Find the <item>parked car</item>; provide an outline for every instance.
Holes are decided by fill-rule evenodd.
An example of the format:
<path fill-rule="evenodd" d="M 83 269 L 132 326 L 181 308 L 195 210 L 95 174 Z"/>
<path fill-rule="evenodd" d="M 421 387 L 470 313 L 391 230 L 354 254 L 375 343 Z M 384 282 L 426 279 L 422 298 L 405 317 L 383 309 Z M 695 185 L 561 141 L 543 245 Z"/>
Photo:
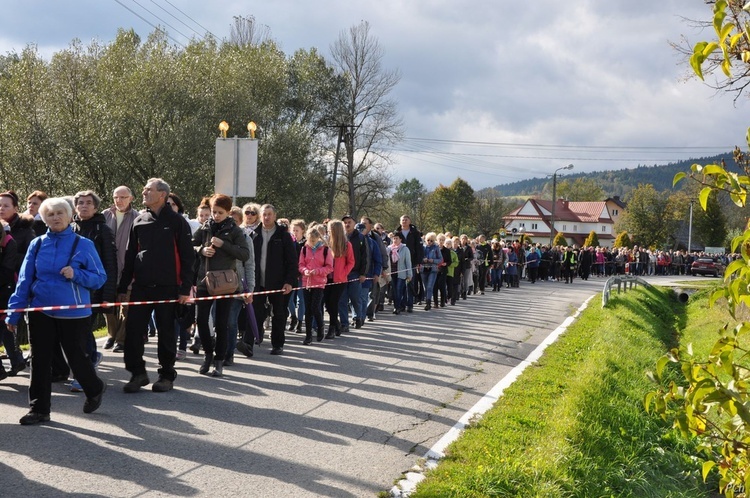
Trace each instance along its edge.
<path fill-rule="evenodd" d="M 691 266 L 691 271 L 692 275 L 710 275 L 717 277 L 724 274 L 725 267 L 723 264 L 718 258 L 706 257 L 701 257 L 694 261 Z"/>

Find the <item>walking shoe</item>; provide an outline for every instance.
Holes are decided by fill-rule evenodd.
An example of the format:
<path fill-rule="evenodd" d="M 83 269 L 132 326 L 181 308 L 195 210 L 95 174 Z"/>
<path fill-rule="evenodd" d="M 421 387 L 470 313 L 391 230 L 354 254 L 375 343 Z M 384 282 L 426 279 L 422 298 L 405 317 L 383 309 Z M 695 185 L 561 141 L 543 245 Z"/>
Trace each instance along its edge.
<path fill-rule="evenodd" d="M 297 326 L 295 330 L 296 333 L 301 333 L 302 331 L 302 321 L 298 321 Z"/>
<path fill-rule="evenodd" d="M 16 376 L 18 373 L 26 369 L 27 366 L 25 361 L 22 361 L 17 364 L 13 366 L 11 366 L 11 369 L 7 372 L 7 376 L 12 377 Z M 66 379 L 67 381 L 67 376 Z"/>
<path fill-rule="evenodd" d="M 114 348 L 113 346 L 112 352 L 119 353 L 124 352 L 124 345 L 120 343 L 115 343 Z"/>
<path fill-rule="evenodd" d="M 178 349 L 176 353 L 176 361 L 180 361 L 185 359 L 187 355 L 187 354 L 186 350 L 180 349 Z"/>
<path fill-rule="evenodd" d="M 112 349 L 115 344 L 115 342 L 114 338 L 110 337 L 109 337 L 106 342 L 104 346 L 104 349 L 109 350 L 107 349 Z"/>
<path fill-rule="evenodd" d="M 4 368 L 0 364 L 0 380 L 3 380 L 7 378 L 8 376 L 8 374 Z"/>
<path fill-rule="evenodd" d="M 203 375 L 205 375 L 209 374 L 209 371 L 211 366 L 214 361 L 214 357 L 213 353 L 209 354 L 205 354 L 204 360 L 200 368 L 199 369 L 199 373 Z"/>
<path fill-rule="evenodd" d="M 270 353 L 272 355 L 282 355 L 283 353 L 283 348 L 281 347 L 277 348 L 273 348 Z"/>
<path fill-rule="evenodd" d="M 298 320 L 296 316 L 292 316 L 290 322 L 290 324 L 288 330 L 291 331 L 295 330 L 296 326 L 297 326 Z"/>
<path fill-rule="evenodd" d="M 100 352 L 96 351 L 94 354 L 93 360 L 93 364 L 94 368 L 98 367 L 98 366 L 101 362 L 103 358 L 103 354 Z"/>
<path fill-rule="evenodd" d="M 317 329 L 317 333 L 316 338 L 317 342 L 321 342 L 323 339 L 325 334 L 324 329 L 322 326 Z"/>
<path fill-rule="evenodd" d="M 83 389 L 79 382 L 75 379 L 74 378 L 70 385 L 70 391 L 73 392 L 83 392 Z"/>
<path fill-rule="evenodd" d="M 234 364 L 233 356 L 227 356 L 223 361 L 223 366 L 233 366 Z"/>
<path fill-rule="evenodd" d="M 51 378 L 51 382 L 53 383 L 60 382 L 65 382 L 68 380 L 69 374 L 52 374 Z"/>
<path fill-rule="evenodd" d="M 253 351 L 249 345 L 242 340 L 238 341 L 238 342 L 236 347 L 238 351 L 245 355 L 245 356 L 249 358 L 253 357 Z"/>
<path fill-rule="evenodd" d="M 210 375 L 213 377 L 219 377 L 223 376 L 223 366 L 224 360 L 215 360 L 214 363 L 214 367 Z"/>
<path fill-rule="evenodd" d="M 102 399 L 103 395 L 107 388 L 107 384 L 102 381 L 102 388 L 99 394 L 93 397 L 87 398 L 83 406 L 83 412 L 88 414 L 93 412 L 97 410 L 101 404 Z"/>
<path fill-rule="evenodd" d="M 165 392 L 169 391 L 173 389 L 173 381 L 161 376 L 160 376 L 158 380 L 152 386 L 152 392 Z"/>
<path fill-rule="evenodd" d="M 123 386 L 123 391 L 127 393 L 134 393 L 139 391 L 141 387 L 148 385 L 150 381 L 147 374 L 145 372 L 140 374 L 134 375 L 131 377 L 130 381 Z"/>
<path fill-rule="evenodd" d="M 32 411 L 30 411 L 19 420 L 21 425 L 32 425 L 37 424 L 42 422 L 46 422 L 50 420 L 50 414 L 44 414 Z"/>

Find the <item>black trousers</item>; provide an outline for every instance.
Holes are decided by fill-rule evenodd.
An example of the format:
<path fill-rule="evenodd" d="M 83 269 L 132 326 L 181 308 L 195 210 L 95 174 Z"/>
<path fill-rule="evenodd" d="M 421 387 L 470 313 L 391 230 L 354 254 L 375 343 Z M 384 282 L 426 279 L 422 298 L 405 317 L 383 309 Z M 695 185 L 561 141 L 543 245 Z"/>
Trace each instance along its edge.
<path fill-rule="evenodd" d="M 324 295 L 324 288 L 306 288 L 304 291 L 305 315 L 305 330 L 308 334 L 312 332 L 313 317 L 315 320 L 317 329 L 324 329 L 323 310 L 322 304 Z"/>
<path fill-rule="evenodd" d="M 346 282 L 342 283 L 326 286 L 324 292 L 324 302 L 329 315 L 329 326 L 336 330 L 340 330 L 341 326 L 339 319 L 339 301 L 342 294 L 347 288 Z"/>
<path fill-rule="evenodd" d="M 232 304 L 233 298 L 221 298 L 223 299 L 200 301 L 197 302 L 197 315 L 196 322 L 203 349 L 207 356 L 214 355 L 214 360 L 224 360 L 227 350 L 229 313 Z M 212 306 L 215 306 L 214 328 L 215 332 L 215 344 L 211 337 L 211 331 L 209 327 L 209 318 Z M 207 297 L 209 295 L 205 287 L 198 287 L 196 291 L 196 297 Z"/>
<path fill-rule="evenodd" d="M 254 310 L 259 333 L 263 334 L 263 326 L 268 314 L 266 303 L 270 305 L 272 311 L 271 332 L 271 344 L 273 349 L 283 348 L 285 341 L 285 335 L 286 321 L 288 317 L 288 306 L 291 294 L 284 295 L 279 291 L 274 293 L 254 296 L 252 305 Z M 255 292 L 262 292 L 268 290 L 262 287 L 258 287 Z M 252 348 L 253 342 L 244 341 Z"/>
<path fill-rule="evenodd" d="M 51 406 L 51 367 L 56 347 L 60 344 L 75 377 L 81 385 L 87 397 L 94 397 L 101 393 L 105 383 L 99 379 L 92 364 L 85 351 L 87 334 L 90 334 L 90 321 L 89 317 L 70 319 L 53 318 L 41 312 L 30 312 L 29 317 L 29 332 L 31 348 L 31 377 L 29 389 L 29 400 L 31 411 L 43 414 L 49 414 Z"/>
<path fill-rule="evenodd" d="M 126 325 L 126 339 L 124 351 L 124 358 L 126 369 L 133 375 L 146 374 L 146 364 L 144 358 L 144 345 L 143 338 L 148 332 L 148 325 L 153 311 L 158 332 L 157 353 L 160 366 L 158 372 L 159 376 L 174 382 L 177 374 L 174 368 L 177 345 L 177 341 L 175 325 L 177 303 L 162 304 L 137 305 L 129 307 Z M 177 299 L 178 293 L 178 286 L 166 286 L 146 287 L 133 284 L 130 301 L 150 301 L 173 300 Z"/>

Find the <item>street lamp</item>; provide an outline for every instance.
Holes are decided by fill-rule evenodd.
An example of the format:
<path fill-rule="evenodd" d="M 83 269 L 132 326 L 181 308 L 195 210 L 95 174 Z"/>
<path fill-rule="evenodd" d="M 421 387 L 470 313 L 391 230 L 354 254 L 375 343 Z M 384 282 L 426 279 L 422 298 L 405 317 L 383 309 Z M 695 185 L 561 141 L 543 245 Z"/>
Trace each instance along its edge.
<path fill-rule="evenodd" d="M 552 203 L 551 216 L 550 231 L 549 246 L 551 249 L 553 244 L 554 230 L 555 215 L 556 205 L 556 184 L 557 172 L 563 170 L 569 170 L 573 169 L 574 165 L 570 164 L 568 165 L 557 169 L 553 174 L 553 180 Z"/>
<path fill-rule="evenodd" d="M 690 203 L 689 220 L 688 243 L 687 251 L 688 255 L 693 251 L 691 251 L 692 243 L 692 233 L 693 211 L 693 202 L 695 202 L 691 200 Z"/>

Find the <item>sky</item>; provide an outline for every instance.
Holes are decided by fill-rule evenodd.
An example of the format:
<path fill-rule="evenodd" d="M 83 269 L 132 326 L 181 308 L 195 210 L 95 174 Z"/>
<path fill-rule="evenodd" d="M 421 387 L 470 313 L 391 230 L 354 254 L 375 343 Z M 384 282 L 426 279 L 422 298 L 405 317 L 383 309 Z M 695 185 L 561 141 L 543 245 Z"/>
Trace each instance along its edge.
<path fill-rule="evenodd" d="M 745 137 L 750 121 L 746 99 L 718 92 L 691 76 L 687 64 L 669 44 L 685 39 L 689 45 L 711 38 L 712 31 L 702 31 L 687 20 L 710 20 L 712 9 L 701 0 L 598 0 L 511 2 L 504 0 L 381 0 L 377 3 L 348 0 L 205 1 L 199 0 L 29 0 L 4 2 L 0 20 L 0 53 L 17 52 L 34 43 L 45 58 L 69 45 L 72 40 L 110 42 L 119 28 L 133 29 L 144 39 L 157 26 L 163 26 L 177 45 L 209 32 L 221 40 L 229 37 L 233 16 L 253 16 L 289 56 L 298 49 L 315 47 L 330 60 L 330 47 L 343 31 L 366 20 L 384 52 L 383 68 L 399 70 L 402 78 L 392 94 L 404 123 L 404 140 L 392 149 L 394 183 L 417 177 L 429 190 L 462 177 L 476 190 L 535 177 L 544 177 L 572 163 L 575 168 L 558 174 L 649 166 L 729 152 L 736 146 L 747 148 Z"/>

